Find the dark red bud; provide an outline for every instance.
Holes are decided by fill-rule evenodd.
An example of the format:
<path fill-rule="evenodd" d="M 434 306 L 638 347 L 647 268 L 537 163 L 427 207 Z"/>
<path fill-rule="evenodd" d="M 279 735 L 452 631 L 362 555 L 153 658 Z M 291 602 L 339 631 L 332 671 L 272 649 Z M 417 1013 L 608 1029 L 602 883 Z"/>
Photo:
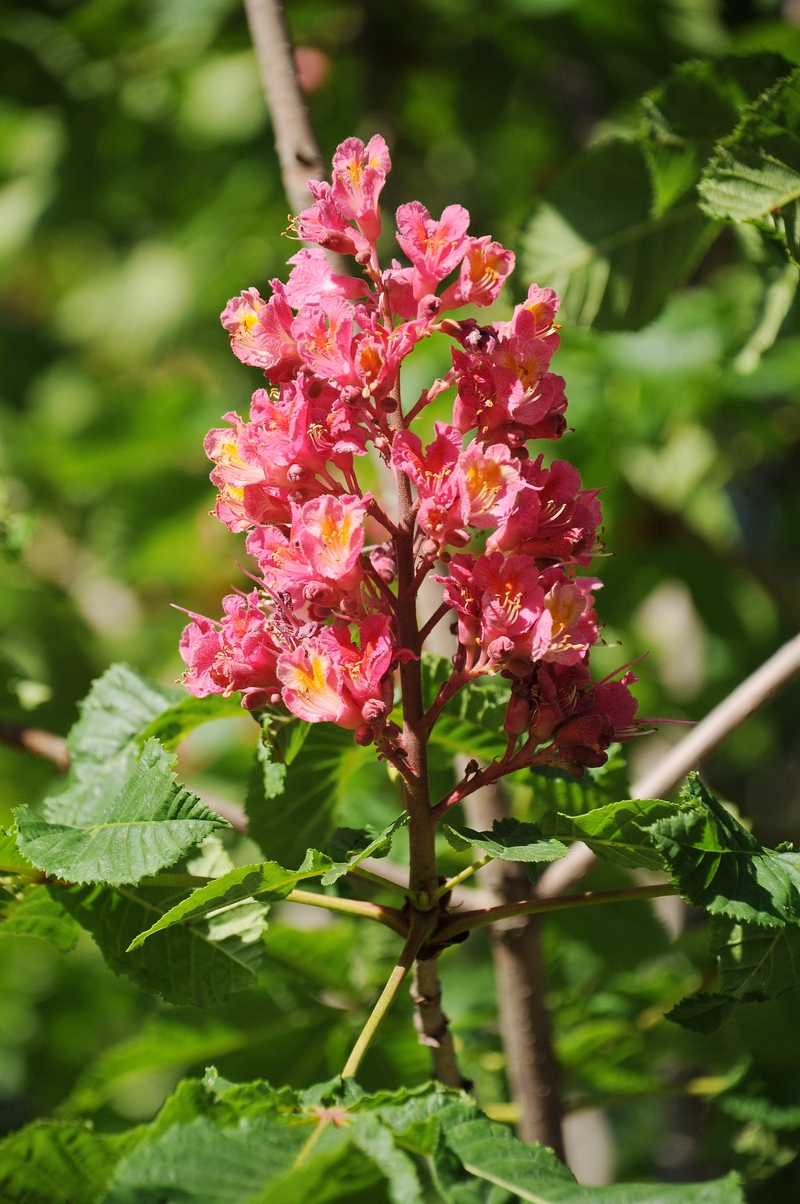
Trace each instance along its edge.
<path fill-rule="evenodd" d="M 356 729 L 354 736 L 355 743 L 365 747 L 373 744 L 373 734 L 371 727 L 365 724 Z"/>

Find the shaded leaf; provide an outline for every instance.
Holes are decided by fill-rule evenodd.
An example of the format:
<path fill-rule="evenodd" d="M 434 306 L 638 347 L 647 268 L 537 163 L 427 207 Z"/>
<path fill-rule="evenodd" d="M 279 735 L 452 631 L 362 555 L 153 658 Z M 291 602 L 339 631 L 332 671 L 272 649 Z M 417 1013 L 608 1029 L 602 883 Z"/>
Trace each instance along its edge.
<path fill-rule="evenodd" d="M 729 995 L 711 992 L 699 992 L 681 1001 L 665 1014 L 665 1018 L 674 1022 L 692 1031 L 708 1034 L 716 1032 L 728 1018 L 734 1006 L 734 1001 Z"/>
<path fill-rule="evenodd" d="M 443 825 L 443 831 L 450 844 L 460 852 L 473 846 L 500 860 L 531 863 L 555 861 L 566 854 L 568 848 L 558 839 L 544 839 L 538 826 L 507 817 L 493 822 L 492 832 L 477 832 L 469 828 Z"/>
<path fill-rule="evenodd" d="M 47 874 L 75 883 L 104 882 L 114 885 L 134 883 L 174 863 L 191 847 L 217 829 L 228 826 L 227 822 L 206 807 L 194 794 L 176 783 L 172 771 L 172 756 L 153 738 L 143 748 L 140 759 L 133 762 L 129 777 L 119 784 L 118 792 L 101 799 L 93 792 L 91 810 L 82 794 L 71 791 L 70 803 L 61 795 L 58 823 L 41 818 L 25 805 L 17 811 L 18 845 L 22 853 Z"/>
<path fill-rule="evenodd" d="M 404 813 L 377 835 L 365 829 L 356 829 L 342 828 L 335 831 L 329 843 L 329 854 L 334 863 L 333 867 L 324 873 L 321 880 L 323 885 L 330 885 L 368 857 L 383 858 L 389 853 L 395 833 L 409 822 L 409 815 Z"/>
<path fill-rule="evenodd" d="M 420 1182 L 412 1159 L 394 1143 L 392 1132 L 381 1124 L 376 1116 L 365 1113 L 356 1117 L 349 1131 L 350 1138 L 370 1159 L 387 1180 L 390 1199 L 395 1204 L 424 1204 Z"/>
<path fill-rule="evenodd" d="M 156 934 L 140 948 L 127 953 L 132 940 L 170 909 L 186 894 L 185 890 L 141 884 L 135 887 L 114 888 L 95 886 L 65 888 L 49 887 L 78 922 L 92 934 L 110 968 L 131 978 L 138 986 L 176 1004 L 193 1004 L 206 1007 L 222 1002 L 231 994 L 252 985 L 264 954 L 260 938 L 263 927 L 263 908 L 251 903 L 241 903 L 239 917 L 231 908 L 224 921 L 205 920 L 174 926 Z"/>
<path fill-rule="evenodd" d="M 349 778 L 360 768 L 374 759 L 374 750 L 356 745 L 352 733 L 332 723 L 311 724 L 302 746 L 303 754 L 285 765 L 286 772 L 281 793 L 271 797 L 265 797 L 262 764 L 257 762 L 252 775 L 245 805 L 249 819 L 249 834 L 259 845 L 267 856 L 285 864 L 298 864 L 308 848 L 324 848 L 336 826 L 336 820 Z"/>
<path fill-rule="evenodd" d="M 779 240 L 795 263 L 800 254 L 800 69 L 796 69 L 786 78 L 781 80 L 745 111 L 734 132 L 720 143 L 702 178 L 699 189 L 705 211 L 714 217 L 734 222 L 752 222 Z"/>
<path fill-rule="evenodd" d="M 800 986 L 800 927 L 790 925 L 777 929 L 753 924 L 731 923 L 725 920 L 715 920 L 712 929 L 712 951 L 718 959 L 721 991 L 737 999 L 750 998 L 772 999 Z"/>
<path fill-rule="evenodd" d="M 0 936 L 26 936 L 46 940 L 62 952 L 70 952 L 77 941 L 80 929 L 78 924 L 64 909 L 60 902 L 52 896 L 45 886 L 38 885 L 28 889 L 21 898 L 10 900 L 4 904 L 0 913 Z"/>
<path fill-rule="evenodd" d="M 83 779 L 92 769 L 104 767 L 159 715 L 185 698 L 183 690 L 164 687 L 145 678 L 124 664 L 114 664 L 93 684 L 90 693 L 79 705 L 80 716 L 69 733 L 68 744 L 74 770 Z"/>
<path fill-rule="evenodd" d="M 640 330 L 659 314 L 670 292 L 690 275 L 715 236 L 718 229 L 690 197 L 659 215 L 658 200 L 645 148 L 633 142 L 617 141 L 581 153 L 569 164 L 534 215 L 524 236 L 524 279 L 555 288 L 562 298 L 562 310 L 572 323 L 604 330 Z"/>
<path fill-rule="evenodd" d="M 215 1021 L 193 1026 L 163 1017 L 156 1017 L 148 1021 L 143 1030 L 131 1038 L 103 1051 L 93 1064 L 83 1072 L 66 1100 L 60 1106 L 59 1111 L 65 1115 L 95 1111 L 123 1090 L 155 1071 L 187 1067 L 197 1063 L 205 1063 L 244 1046 L 250 1038 L 245 1034 Z"/>
<path fill-rule="evenodd" d="M 119 1160 L 138 1139 L 137 1131 L 119 1136 L 106 1136 L 95 1134 L 84 1125 L 76 1122 L 48 1122 L 31 1125 L 0 1142 L 0 1204 L 95 1204 L 101 1197 Z"/>

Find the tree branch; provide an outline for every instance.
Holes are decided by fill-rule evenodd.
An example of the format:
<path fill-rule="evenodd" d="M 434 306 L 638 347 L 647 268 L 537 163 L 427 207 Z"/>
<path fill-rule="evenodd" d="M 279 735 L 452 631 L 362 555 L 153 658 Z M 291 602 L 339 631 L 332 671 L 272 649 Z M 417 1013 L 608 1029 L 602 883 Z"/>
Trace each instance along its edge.
<path fill-rule="evenodd" d="M 462 1076 L 458 1066 L 452 1034 L 449 1028 L 449 1021 L 441 1006 L 441 989 L 436 958 L 415 961 L 410 995 L 415 1007 L 414 1024 L 418 1034 L 419 1043 L 431 1049 L 434 1066 L 435 1077 L 446 1086 L 467 1090 L 470 1085 Z"/>
<path fill-rule="evenodd" d="M 290 40 L 279 0 L 245 0 L 248 24 L 255 49 L 264 94 L 271 115 L 276 147 L 280 163 L 284 187 L 293 213 L 298 214 L 312 203 L 313 198 L 308 187 L 308 179 L 323 179 L 324 163 L 310 124 L 308 113 L 298 77 Z"/>
<path fill-rule="evenodd" d="M 380 922 L 405 938 L 408 932 L 408 927 L 400 912 L 396 909 L 365 901 L 335 897 L 294 888 L 286 897 L 286 901 L 318 907 Z"/>
<path fill-rule="evenodd" d="M 508 1082 L 512 1098 L 519 1108 L 518 1137 L 527 1143 L 538 1142 L 551 1148 L 564 1160 L 559 1069 L 553 1046 L 550 1017 L 546 1001 L 547 982 L 540 945 L 540 923 L 534 915 L 497 922 L 489 929 L 500 1023 Z M 493 903 L 516 904 L 535 897 L 535 890 L 522 864 L 495 860 L 482 871 L 481 878 L 495 897 Z M 509 815 L 506 797 L 498 785 L 479 790 L 466 801 L 465 808 L 468 823 L 477 830 L 491 830 L 494 821 Z M 475 907 L 477 900 L 472 900 L 466 907 Z"/>
<path fill-rule="evenodd" d="M 751 715 L 800 672 L 800 634 L 789 641 L 743 682 L 702 720 L 632 787 L 631 797 L 641 799 L 665 797 L 711 752 Z M 576 842 L 564 858 L 548 867 L 538 885 L 538 897 L 545 898 L 564 893 L 580 881 L 599 860 L 584 843 Z"/>

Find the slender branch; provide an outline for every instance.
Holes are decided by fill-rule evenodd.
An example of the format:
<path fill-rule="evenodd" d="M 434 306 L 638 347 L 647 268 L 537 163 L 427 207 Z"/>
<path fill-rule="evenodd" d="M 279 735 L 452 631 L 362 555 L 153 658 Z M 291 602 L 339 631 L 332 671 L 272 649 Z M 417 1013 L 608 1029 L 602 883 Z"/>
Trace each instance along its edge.
<path fill-rule="evenodd" d="M 412 893 L 409 888 L 396 881 L 370 870 L 360 864 L 349 869 L 348 873 L 383 889 L 389 890 L 400 894 L 406 898 L 413 898 Z"/>
<path fill-rule="evenodd" d="M 800 672 L 800 634 L 789 641 L 732 692 L 664 756 L 632 788 L 630 797 L 642 799 L 666 796 L 711 752 L 751 715 Z M 540 880 L 537 893 L 543 898 L 566 892 L 581 880 L 599 860 L 584 843 L 578 841 L 562 859 L 549 867 Z"/>
<path fill-rule="evenodd" d="M 272 122 L 285 191 L 294 214 L 299 213 L 310 205 L 313 199 L 308 186 L 308 179 L 322 179 L 324 174 L 323 160 L 309 121 L 308 112 L 299 81 L 289 36 L 279 0 L 245 0 L 248 23 L 256 53 L 261 81 Z"/>
<path fill-rule="evenodd" d="M 458 874 L 449 879 L 439 887 L 432 898 L 432 902 L 436 902 L 470 877 L 483 867 L 493 860 L 492 854 L 487 854 L 486 856 L 468 866 Z"/>
<path fill-rule="evenodd" d="M 400 957 L 353 1048 L 342 1071 L 342 1078 L 354 1077 L 378 1028 L 391 1006 L 425 938 L 426 928 L 416 922 L 408 934 Z"/>
<path fill-rule="evenodd" d="M 400 911 L 396 909 L 365 901 L 348 899 L 324 895 L 309 891 L 294 889 L 286 897 L 286 901 L 299 903 L 364 918 L 372 919 L 385 925 L 403 937 L 407 935 L 407 925 Z"/>
<path fill-rule="evenodd" d="M 425 639 L 430 635 L 437 625 L 446 615 L 451 608 L 447 603 L 442 603 L 426 622 L 420 630 L 420 640 L 424 643 Z"/>
<path fill-rule="evenodd" d="M 469 1089 L 470 1085 L 463 1077 L 458 1066 L 453 1038 L 449 1026 L 449 1021 L 441 1006 L 442 993 L 436 958 L 416 960 L 410 995 L 415 1007 L 414 1021 L 419 1043 L 430 1048 L 433 1057 L 435 1077 L 447 1086 L 459 1089 Z"/>
<path fill-rule="evenodd" d="M 436 943 L 445 944 L 462 933 L 501 920 L 530 915 L 542 914 L 557 910 L 608 903 L 639 900 L 680 893 L 676 887 L 664 882 L 650 885 L 599 891 L 592 891 L 576 894 L 526 900 L 519 903 L 507 904 L 487 909 L 463 913 L 449 923 L 444 922 L 436 932 Z"/>
<path fill-rule="evenodd" d="M 31 753 L 43 759 L 50 760 L 59 771 L 64 772 L 69 768 L 70 760 L 66 739 L 43 730 L 27 726 L 10 720 L 0 719 L 0 742 L 14 748 Z"/>

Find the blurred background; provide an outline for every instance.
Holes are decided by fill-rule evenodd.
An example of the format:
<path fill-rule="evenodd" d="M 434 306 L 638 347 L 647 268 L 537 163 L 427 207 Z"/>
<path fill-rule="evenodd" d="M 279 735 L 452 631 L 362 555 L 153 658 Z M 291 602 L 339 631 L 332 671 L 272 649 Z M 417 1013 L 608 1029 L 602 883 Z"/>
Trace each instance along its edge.
<path fill-rule="evenodd" d="M 244 543 L 208 516 L 214 500 L 201 440 L 229 409 L 245 412 L 258 375 L 232 358 L 217 316 L 230 295 L 285 273 L 287 209 L 243 11 L 235 0 L 8 0 L 0 17 L 0 513 L 5 544 L 0 581 L 0 716 L 65 734 L 93 677 L 120 659 L 167 683 L 179 677 L 180 606 L 216 616 L 221 595 L 240 582 Z M 638 670 L 642 714 L 699 719 L 800 626 L 800 305 L 788 297 L 769 338 L 754 338 L 786 269 L 762 247 L 728 229 L 697 251 L 688 280 L 665 294 L 663 306 L 611 320 L 585 306 L 566 307 L 556 370 L 566 377 L 571 427 L 556 453 L 578 464 L 586 487 L 602 487 L 608 558 L 598 562 L 607 647 L 595 659 L 600 673 L 649 650 Z M 633 135 L 642 118 L 639 98 L 684 60 L 768 49 L 800 64 L 800 3 L 751 0 L 288 0 L 286 9 L 316 130 L 326 159 L 344 136 L 383 133 L 393 153 L 385 210 L 417 197 L 434 212 L 455 201 L 471 209 L 473 234 L 489 233 L 517 250 L 520 267 L 499 309 L 509 309 L 536 276 L 539 208 L 578 154 Z M 661 1023 L 655 1001 L 693 989 L 702 978 L 702 933 L 685 932 L 676 945 L 645 905 L 627 912 L 610 953 L 611 911 L 596 930 L 555 919 L 546 933 L 560 1054 L 570 1106 L 591 1109 L 618 1174 L 683 1178 L 736 1164 L 750 1176 L 752 1199 L 796 1200 L 800 1113 L 800 1005 L 790 996 L 757 1012 L 748 1007 L 712 1041 Z M 266 983 L 210 1018 L 163 1006 L 109 973 L 88 940 L 71 959 L 19 938 L 0 941 L 0 1125 L 9 1129 L 65 1104 L 114 1127 L 151 1114 L 182 1069 L 217 1059 L 225 1074 L 306 1082 L 333 1074 L 392 951 L 370 933 L 354 962 L 344 922 L 300 931 L 288 921 L 269 930 Z M 800 839 L 800 688 L 796 685 L 741 727 L 706 766 L 708 780 L 768 842 Z M 487 949 L 476 937 L 446 963 L 451 1014 L 484 1101 L 506 1100 Z M 183 775 L 213 796 L 240 803 L 257 729 L 247 718 L 221 722 L 182 749 Z M 367 1066 L 373 1080 L 420 1081 L 428 1063 L 399 1014 Z M 0 745 L 1 818 L 51 785 L 50 765 Z M 697 1083 L 710 1078 L 771 1100 L 772 1119 L 738 1104 L 711 1112 Z M 635 773 L 682 731 L 668 728 L 638 744 Z M 448 353 L 433 340 L 416 359 L 421 373 L 438 373 Z"/>

